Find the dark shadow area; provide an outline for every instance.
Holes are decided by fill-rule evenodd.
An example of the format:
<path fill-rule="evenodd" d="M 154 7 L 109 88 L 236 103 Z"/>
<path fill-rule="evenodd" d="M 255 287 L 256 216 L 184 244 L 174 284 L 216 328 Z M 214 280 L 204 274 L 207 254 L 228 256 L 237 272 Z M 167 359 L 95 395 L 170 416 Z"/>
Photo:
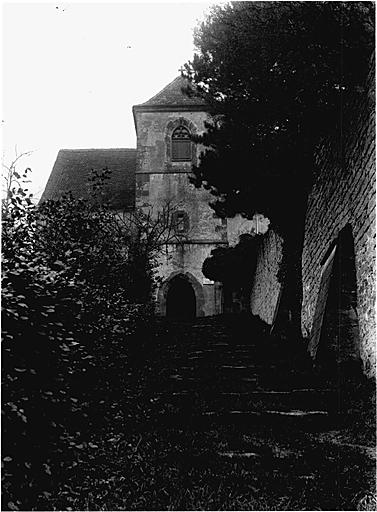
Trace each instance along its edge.
<path fill-rule="evenodd" d="M 348 225 L 340 232 L 331 273 L 328 292 L 316 361 L 321 372 L 328 378 L 346 380 L 358 378 L 362 373 L 359 349 L 359 329 L 357 311 L 357 288 L 354 245 L 351 227 Z"/>
<path fill-rule="evenodd" d="M 196 314 L 196 299 L 194 289 L 186 278 L 181 275 L 179 275 L 171 280 L 167 296 L 166 311 L 167 316 L 172 319 L 183 320 L 189 320 L 195 318 Z"/>

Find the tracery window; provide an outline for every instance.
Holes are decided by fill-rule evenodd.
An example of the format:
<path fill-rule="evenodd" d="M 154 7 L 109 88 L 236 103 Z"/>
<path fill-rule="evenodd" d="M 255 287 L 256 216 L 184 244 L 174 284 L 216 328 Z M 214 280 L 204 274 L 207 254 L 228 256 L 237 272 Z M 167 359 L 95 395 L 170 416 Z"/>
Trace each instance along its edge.
<path fill-rule="evenodd" d="M 174 130 L 172 134 L 172 161 L 179 161 L 179 162 L 192 160 L 192 145 L 190 133 L 188 129 L 181 125 Z"/>

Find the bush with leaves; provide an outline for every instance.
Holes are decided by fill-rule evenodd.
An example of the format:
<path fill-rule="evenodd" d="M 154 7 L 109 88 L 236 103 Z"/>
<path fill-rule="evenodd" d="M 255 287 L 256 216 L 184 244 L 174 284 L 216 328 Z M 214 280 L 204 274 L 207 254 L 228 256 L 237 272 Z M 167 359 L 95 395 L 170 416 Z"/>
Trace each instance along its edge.
<path fill-rule="evenodd" d="M 120 222 L 115 213 L 101 202 L 101 191 L 107 172 L 94 174 L 91 200 L 78 199 L 69 194 L 56 201 L 47 201 L 36 207 L 22 187 L 12 189 L 3 205 L 2 319 L 3 334 L 3 509 L 36 509 L 62 473 L 82 449 L 84 434 L 114 415 L 114 407 L 119 408 L 129 371 L 137 371 L 135 355 L 145 346 L 148 321 L 151 317 L 154 280 L 154 257 L 157 253 L 158 246 L 145 246 L 145 241 L 132 226 L 133 222 Z"/>
<path fill-rule="evenodd" d="M 220 247 L 211 251 L 211 255 L 204 260 L 202 268 L 203 274 L 209 279 L 223 283 L 225 297 L 232 295 L 232 311 L 235 311 L 233 302 L 236 297 L 241 300 L 245 309 L 248 310 L 250 299 L 250 294 L 255 271 L 258 251 L 260 240 L 259 236 L 248 234 L 244 234 L 239 237 L 239 243 L 232 247 Z"/>
<path fill-rule="evenodd" d="M 206 258 L 203 264 L 203 274 L 209 279 L 223 283 L 228 289 L 235 290 L 240 290 L 251 286 L 255 269 L 260 237 L 247 234 L 240 235 L 239 243 L 233 247 L 219 248 L 212 250 L 210 257 Z"/>

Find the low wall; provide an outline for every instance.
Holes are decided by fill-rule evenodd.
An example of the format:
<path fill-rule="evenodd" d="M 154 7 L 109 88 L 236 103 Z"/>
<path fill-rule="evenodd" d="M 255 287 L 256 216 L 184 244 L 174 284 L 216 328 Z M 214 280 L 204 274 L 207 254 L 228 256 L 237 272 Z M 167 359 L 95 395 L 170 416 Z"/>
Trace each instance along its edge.
<path fill-rule="evenodd" d="M 251 312 L 259 317 L 268 324 L 272 325 L 278 303 L 281 286 L 277 278 L 277 274 L 282 256 L 282 238 L 270 229 L 262 238 L 257 260 L 255 275 L 251 295 L 250 302 Z"/>

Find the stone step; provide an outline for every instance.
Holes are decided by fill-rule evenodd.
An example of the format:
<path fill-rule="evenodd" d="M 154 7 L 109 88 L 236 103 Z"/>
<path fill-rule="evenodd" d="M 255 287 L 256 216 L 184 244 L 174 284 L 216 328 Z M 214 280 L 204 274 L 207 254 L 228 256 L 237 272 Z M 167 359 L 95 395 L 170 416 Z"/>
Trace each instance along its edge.
<path fill-rule="evenodd" d="M 233 364 L 238 362 L 241 363 L 245 361 L 254 361 L 264 365 L 277 365 L 282 368 L 289 367 L 293 367 L 291 360 L 289 358 L 275 357 L 273 354 L 268 356 L 265 355 L 256 350 L 251 350 L 240 353 L 235 353 L 231 351 L 220 351 L 208 349 L 202 349 L 204 350 L 191 351 L 187 352 L 183 351 L 175 352 L 169 354 L 168 360 L 179 360 L 183 362 L 190 357 L 196 357 L 204 359 L 210 359 L 222 361 L 225 364 Z"/>
<path fill-rule="evenodd" d="M 251 347 L 247 350 L 239 351 L 235 351 L 228 346 L 222 345 L 214 347 L 203 347 L 199 349 L 197 346 L 189 347 L 181 347 L 178 349 L 171 349 L 169 352 L 169 357 L 172 358 L 180 357 L 185 358 L 193 356 L 197 356 L 206 357 L 210 356 L 217 357 L 230 357 L 243 359 L 245 357 L 251 357 L 259 353 L 258 349 Z"/>
<path fill-rule="evenodd" d="M 258 366 L 254 364 L 225 364 L 217 366 L 217 369 L 221 371 L 222 370 L 237 371 L 237 372 L 241 370 L 247 370 L 249 371 L 250 369 L 254 370 L 259 367 Z"/>
<path fill-rule="evenodd" d="M 319 392 L 311 390 L 297 390 L 289 392 L 268 392 L 264 391 L 234 392 L 225 392 L 221 393 L 217 392 L 212 389 L 207 390 L 198 388 L 196 392 L 187 390 L 183 391 L 175 391 L 171 393 L 160 393 L 155 395 L 152 399 L 171 406 L 177 409 L 205 411 L 211 410 L 224 412 L 236 409 L 243 411 L 251 410 L 256 411 L 279 410 L 283 413 L 292 410 L 299 410 L 303 411 L 318 410 L 330 411 L 336 409 L 336 393 L 330 390 Z"/>
<path fill-rule="evenodd" d="M 252 353 L 259 350 L 259 346 L 252 344 L 246 347 L 240 347 L 229 344 L 224 344 L 220 343 L 222 344 L 213 344 L 211 349 L 215 352 L 222 353 L 222 354 L 226 353 L 231 354 L 241 355 Z"/>
<path fill-rule="evenodd" d="M 281 375 L 277 372 L 259 372 L 259 386 L 267 391 L 272 390 L 288 391 L 292 389 L 308 387 L 315 388 L 320 388 L 321 384 L 315 375 L 308 373 L 300 373 L 294 370 Z"/>
<path fill-rule="evenodd" d="M 283 396 L 289 394 L 303 394 L 312 393 L 317 394 L 336 393 L 336 390 L 328 388 L 319 389 L 311 388 L 304 388 L 300 389 L 283 390 L 285 391 L 279 390 L 262 390 L 264 389 L 253 391 L 239 393 L 241 392 L 229 393 L 225 393 L 228 395 L 262 395 L 260 396 L 269 395 L 279 395 Z"/>
<path fill-rule="evenodd" d="M 162 425 L 166 425 L 189 428 L 194 430 L 198 430 L 214 428 L 221 425 L 233 425 L 242 428 L 276 428 L 280 431 L 283 427 L 292 430 L 304 430 L 308 431 L 329 430 L 335 427 L 337 420 L 337 416 L 331 414 L 327 411 L 319 410 L 289 410 L 285 411 L 275 410 L 258 411 L 250 410 L 235 410 L 221 412 L 214 410 L 209 410 L 202 413 L 197 413 L 190 411 L 184 411 L 165 413 L 159 416 L 158 422 Z"/>
<path fill-rule="evenodd" d="M 251 373 L 259 375 L 259 372 L 264 372 L 267 370 L 259 365 L 252 364 L 236 365 L 223 365 L 210 362 L 205 365 L 199 365 L 187 360 L 185 365 L 173 365 L 161 373 L 170 374 L 178 374 L 187 375 L 193 373 L 197 373 L 198 375 L 207 374 L 210 369 L 214 373 L 214 377 L 223 376 L 226 378 L 231 374 L 238 373 L 241 377 Z"/>
<path fill-rule="evenodd" d="M 259 374 L 255 372 L 251 372 L 243 375 L 235 373 L 212 375 L 208 372 L 199 373 L 188 370 L 180 373 L 168 373 L 163 376 L 155 384 L 158 389 L 154 390 L 161 392 L 182 391 L 180 390 L 194 391 L 198 389 L 204 392 L 210 391 L 212 393 L 233 393 L 238 396 L 241 393 L 260 392 L 271 393 L 278 390 L 283 394 L 289 393 L 293 390 L 309 383 L 305 379 L 291 378 L 286 380 L 283 384 L 277 385 L 273 382 L 269 382 L 268 387 Z"/>
<path fill-rule="evenodd" d="M 171 391 L 172 384 L 182 383 L 184 388 L 187 383 L 187 389 L 196 389 L 198 385 L 208 387 L 224 392 L 232 392 L 236 393 L 259 390 L 288 392 L 294 389 L 307 387 L 308 386 L 317 387 L 318 383 L 311 375 L 297 373 L 295 370 L 286 373 L 284 377 L 277 376 L 273 368 L 266 368 L 256 365 L 236 365 L 238 366 L 226 365 L 218 366 L 210 364 L 202 367 L 191 364 L 187 364 L 187 366 L 178 367 L 175 365 L 160 372 L 156 385 L 160 388 L 166 387 L 166 391 Z M 255 388 L 258 383 L 258 389 Z M 181 386 L 177 391 L 183 388 Z"/>
<path fill-rule="evenodd" d="M 257 378 L 246 377 L 237 380 L 227 379 L 217 379 L 208 374 L 201 377 L 190 377 L 177 374 L 173 374 L 173 375 L 164 379 L 155 382 L 153 388 L 156 393 L 167 393 L 187 391 L 191 393 L 208 393 L 215 394 L 221 392 L 246 392 L 258 389 L 258 382 Z"/>
<path fill-rule="evenodd" d="M 223 373 L 218 372 L 216 375 L 212 376 L 208 374 L 208 370 L 201 373 L 197 371 L 191 372 L 189 370 L 181 372 L 173 373 L 167 375 L 168 379 L 177 381 L 198 382 L 202 383 L 207 382 L 211 382 L 221 384 L 223 383 L 227 385 L 227 388 L 231 387 L 234 383 L 236 392 L 238 383 L 253 383 L 258 381 L 258 375 L 255 371 L 249 369 L 245 372 Z"/>
<path fill-rule="evenodd" d="M 219 452 L 216 454 L 220 457 L 230 459 L 237 459 L 235 460 L 244 459 L 249 459 L 260 458 L 261 454 L 254 452 L 229 451 L 227 452 Z"/>
<path fill-rule="evenodd" d="M 178 357 L 166 362 L 166 365 L 177 369 L 182 366 L 184 367 L 189 366 L 200 368 L 205 368 L 209 365 L 218 368 L 225 367 L 225 368 L 237 366 L 255 366 L 262 369 L 268 368 L 273 369 L 277 366 L 272 362 L 269 364 L 253 356 L 242 358 L 236 358 L 220 357 L 207 354 L 203 354 L 201 355 L 195 355 L 188 357 Z"/>
<path fill-rule="evenodd" d="M 188 356 L 199 355 L 203 355 L 212 354 L 216 352 L 212 349 L 204 349 L 202 350 L 198 350 L 192 351 L 187 353 Z"/>
<path fill-rule="evenodd" d="M 267 357 L 256 352 L 249 351 L 242 354 L 235 354 L 231 352 L 222 353 L 206 349 L 207 350 L 196 351 L 192 351 L 188 353 L 182 352 L 169 355 L 167 363 L 171 362 L 176 364 L 185 366 L 188 362 L 198 364 L 205 364 L 209 362 L 219 365 L 228 366 L 232 366 L 252 364 L 267 368 L 279 368 L 283 374 L 287 371 L 298 371 L 298 368 L 292 368 L 291 361 L 272 357 Z"/>
<path fill-rule="evenodd" d="M 243 449 L 239 449 L 235 450 L 229 449 L 227 451 L 217 452 L 217 456 L 221 458 L 236 461 L 245 459 L 260 460 L 265 462 L 271 467 L 272 464 L 278 464 L 283 459 L 293 459 L 295 462 L 304 455 L 302 450 L 294 449 L 294 450 L 279 446 L 272 445 L 274 446 L 254 446 L 246 447 Z"/>

